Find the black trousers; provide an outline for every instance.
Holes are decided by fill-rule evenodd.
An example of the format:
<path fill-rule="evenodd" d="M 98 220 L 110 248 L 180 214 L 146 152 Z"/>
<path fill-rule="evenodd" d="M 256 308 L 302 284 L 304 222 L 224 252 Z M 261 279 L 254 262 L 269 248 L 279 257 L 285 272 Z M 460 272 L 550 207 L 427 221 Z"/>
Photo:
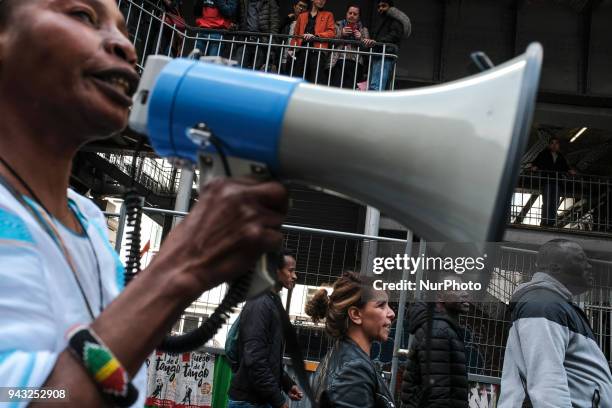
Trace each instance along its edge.
<path fill-rule="evenodd" d="M 293 72 L 291 76 L 296 77 L 302 77 L 308 82 L 320 84 L 328 84 L 328 79 L 329 53 L 316 48 L 307 48 L 305 49 L 298 49 L 295 56 L 295 61 L 293 67 Z"/>
<path fill-rule="evenodd" d="M 362 81 L 364 69 L 362 64 L 358 64 L 356 61 L 339 59 L 332 69 L 331 80 L 331 85 L 337 87 L 348 89 L 357 89 L 357 83 Z"/>

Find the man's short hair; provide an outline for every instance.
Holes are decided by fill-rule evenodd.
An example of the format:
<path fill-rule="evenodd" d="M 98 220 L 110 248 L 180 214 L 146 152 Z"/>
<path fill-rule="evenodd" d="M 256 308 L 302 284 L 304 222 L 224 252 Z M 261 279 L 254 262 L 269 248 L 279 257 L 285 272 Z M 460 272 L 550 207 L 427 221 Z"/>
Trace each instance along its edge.
<path fill-rule="evenodd" d="M 349 9 L 353 7 L 353 8 L 357 8 L 361 14 L 361 6 L 355 3 L 349 3 L 347 7 L 346 8 L 347 13 Z"/>
<path fill-rule="evenodd" d="M 286 266 L 285 257 L 289 256 L 295 259 L 295 256 L 292 251 L 285 249 L 284 249 L 279 253 L 278 266 L 279 270 L 284 268 Z"/>
<path fill-rule="evenodd" d="M 549 145 L 550 144 L 554 141 L 558 141 L 556 142 L 560 143 L 560 138 L 557 136 L 551 136 L 548 141 Z"/>
<path fill-rule="evenodd" d="M 570 240 L 564 239 L 554 239 L 545 243 L 539 248 L 536 259 L 536 264 L 538 268 L 548 268 L 551 262 L 557 261 L 559 252 L 564 252 L 564 246 L 571 244 L 575 244 L 575 242 Z"/>
<path fill-rule="evenodd" d="M 394 6 L 394 4 L 393 0 L 380 0 L 377 3 L 377 4 L 384 3 L 388 4 L 391 8 L 392 7 Z"/>

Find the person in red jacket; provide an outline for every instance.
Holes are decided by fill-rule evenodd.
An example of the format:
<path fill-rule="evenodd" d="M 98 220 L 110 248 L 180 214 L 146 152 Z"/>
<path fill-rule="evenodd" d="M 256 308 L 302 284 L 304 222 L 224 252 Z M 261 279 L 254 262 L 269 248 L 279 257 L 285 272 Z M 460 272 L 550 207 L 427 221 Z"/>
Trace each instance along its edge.
<path fill-rule="evenodd" d="M 332 12 L 323 10 L 327 0 L 313 0 L 310 12 L 300 14 L 297 19 L 294 33 L 295 37 L 291 41 L 291 45 L 324 49 L 330 48 L 327 42 L 316 41 L 316 39 L 332 39 L 336 36 L 335 25 L 335 20 Z M 322 74 L 326 65 L 329 57 L 328 53 L 319 51 L 317 52 L 307 48 L 297 49 L 294 57 L 295 59 L 292 71 L 292 76 L 301 76 L 310 82 L 323 83 Z"/>
<path fill-rule="evenodd" d="M 205 30 L 198 33 L 197 37 L 196 46 L 204 55 L 211 56 L 222 56 L 227 57 L 225 48 L 222 43 L 225 34 L 222 30 L 228 30 L 232 27 L 234 23 L 233 19 L 236 15 L 238 2 L 229 0 L 220 1 L 206 0 L 201 0 L 199 7 L 201 7 L 201 16 L 196 19 L 196 26 Z"/>

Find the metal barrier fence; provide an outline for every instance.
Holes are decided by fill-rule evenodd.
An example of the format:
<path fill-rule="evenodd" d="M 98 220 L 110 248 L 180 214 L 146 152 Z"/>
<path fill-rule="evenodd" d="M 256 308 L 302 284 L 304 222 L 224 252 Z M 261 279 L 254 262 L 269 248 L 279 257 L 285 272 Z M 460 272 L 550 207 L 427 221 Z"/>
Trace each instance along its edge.
<path fill-rule="evenodd" d="M 317 38 L 305 46 L 299 45 L 303 39 L 297 36 L 239 31 L 202 29 L 191 27 L 184 28 L 170 23 L 169 15 L 150 1 L 142 0 L 118 0 L 118 4 L 126 20 L 130 36 L 137 49 L 139 57 L 138 66 L 142 68 L 148 55 L 161 54 L 173 57 L 188 57 L 196 48 L 205 56 L 216 56 L 233 60 L 238 67 L 302 78 L 312 83 L 358 90 L 394 90 L 396 61 L 395 46 L 378 42 L 373 48 L 369 48 L 359 41 Z"/>
<path fill-rule="evenodd" d="M 573 176 L 565 173 L 537 171 L 539 172 L 525 172 L 520 175 L 519 182 L 512 200 L 510 220 L 510 224 L 537 225 L 552 228 L 590 231 L 606 233 L 612 232 L 612 179 L 608 177 L 592 176 L 587 175 Z"/>
<path fill-rule="evenodd" d="M 305 304 L 320 287 L 329 287 L 344 270 L 361 271 L 361 254 L 375 244 L 377 248 L 377 256 L 391 256 L 404 253 L 406 240 L 370 236 L 286 225 L 283 229 L 285 234 L 284 247 L 296 255 L 297 287 L 290 292 L 283 290 L 281 296 L 296 329 L 306 360 L 319 361 L 330 346 L 322 323 L 313 324 L 304 311 Z M 471 305 L 468 313 L 460 316 L 460 322 L 466 327 L 465 338 L 470 378 L 493 382 L 501 376 L 505 346 L 510 325 L 510 311 L 508 305 L 512 294 L 518 285 L 529 280 L 535 272 L 535 251 L 514 247 L 510 244 L 501 248 L 501 254 L 493 266 L 484 301 Z M 592 290 L 576 298 L 591 321 L 598 344 L 611 363 L 612 360 L 612 261 L 591 260 L 596 281 Z M 183 333 L 193 328 L 211 313 L 222 300 L 226 288 L 222 286 L 204 293 L 186 310 L 181 320 L 174 325 L 173 332 Z M 158 251 L 161 240 L 161 226 L 144 231 L 155 222 L 143 223 L 143 235 L 141 241 L 149 249 L 142 255 L 143 265 L 147 264 Z M 373 347 L 373 358 L 386 371 L 392 371 L 393 345 L 393 332 L 388 342 Z M 207 346 L 221 349 L 230 326 L 239 313 L 234 313 L 229 322 Z M 401 347 L 405 349 L 408 339 L 405 321 L 398 321 L 394 330 L 401 332 Z M 184 213 L 155 209 L 145 209 L 145 214 L 164 214 L 169 217 L 182 217 Z M 408 303 L 414 300 L 413 295 L 409 294 L 406 299 Z M 126 252 L 124 247 L 121 252 L 124 257 Z"/>

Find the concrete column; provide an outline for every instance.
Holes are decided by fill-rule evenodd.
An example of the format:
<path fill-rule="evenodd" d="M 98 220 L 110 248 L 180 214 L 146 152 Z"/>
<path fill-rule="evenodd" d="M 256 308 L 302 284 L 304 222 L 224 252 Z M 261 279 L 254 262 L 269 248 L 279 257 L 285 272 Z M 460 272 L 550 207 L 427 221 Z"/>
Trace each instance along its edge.
<path fill-rule="evenodd" d="M 190 169 L 184 168 L 181 171 L 176 199 L 174 209 L 176 211 L 188 212 L 190 203 L 193 186 L 194 176 L 194 170 Z M 182 217 L 175 217 L 173 223 L 173 227 L 177 225 L 182 219 Z"/>
<path fill-rule="evenodd" d="M 362 245 L 361 268 L 361 274 L 372 276 L 372 266 L 373 260 L 377 255 L 377 251 L 378 245 L 377 241 L 364 241 Z M 368 206 L 366 212 L 366 217 L 364 230 L 364 234 L 367 235 L 378 236 L 379 232 L 380 218 L 380 212 L 378 209 Z"/>

